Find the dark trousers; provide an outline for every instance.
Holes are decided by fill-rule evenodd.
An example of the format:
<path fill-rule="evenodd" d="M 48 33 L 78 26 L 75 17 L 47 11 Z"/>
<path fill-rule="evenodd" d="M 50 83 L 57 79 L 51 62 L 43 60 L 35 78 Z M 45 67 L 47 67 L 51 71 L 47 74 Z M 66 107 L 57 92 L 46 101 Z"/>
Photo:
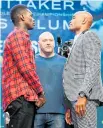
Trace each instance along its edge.
<path fill-rule="evenodd" d="M 66 122 L 65 124 L 65 128 L 74 128 L 74 126 L 72 125 L 68 125 Z"/>
<path fill-rule="evenodd" d="M 33 128 L 34 124 L 33 125 L 35 112 L 36 109 L 34 103 L 35 102 L 30 102 L 25 100 L 23 96 L 22 96 L 18 98 L 14 101 L 8 106 L 7 111 L 9 112 L 10 116 L 10 121 L 8 127 L 9 128 Z"/>

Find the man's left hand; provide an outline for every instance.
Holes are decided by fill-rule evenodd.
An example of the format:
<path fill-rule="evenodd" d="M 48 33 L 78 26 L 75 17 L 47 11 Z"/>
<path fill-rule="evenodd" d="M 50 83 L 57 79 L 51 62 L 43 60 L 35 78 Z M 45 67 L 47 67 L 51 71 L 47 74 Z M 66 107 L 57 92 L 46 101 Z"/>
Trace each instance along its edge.
<path fill-rule="evenodd" d="M 78 99 L 75 105 L 75 110 L 77 114 L 79 117 L 83 117 L 85 115 L 86 109 L 87 99 L 84 95 L 84 97 L 80 98 L 82 97 L 78 97 Z"/>

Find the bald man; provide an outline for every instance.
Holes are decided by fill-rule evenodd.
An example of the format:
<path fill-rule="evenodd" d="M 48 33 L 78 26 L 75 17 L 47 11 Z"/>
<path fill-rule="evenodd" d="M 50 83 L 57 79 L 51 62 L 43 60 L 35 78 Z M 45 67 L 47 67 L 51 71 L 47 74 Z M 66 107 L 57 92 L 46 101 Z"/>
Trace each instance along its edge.
<path fill-rule="evenodd" d="M 39 45 L 40 50 L 40 54 L 35 57 L 36 65 L 37 69 L 37 73 L 40 79 L 41 84 L 42 82 L 43 88 L 45 93 L 46 101 L 45 105 L 37 110 L 37 114 L 36 114 L 34 123 L 34 128 L 65 128 L 65 119 L 63 101 L 64 94 L 62 80 L 62 76 L 64 65 L 66 61 L 66 58 L 63 57 L 58 55 L 54 52 L 54 48 L 55 44 L 53 35 L 49 32 L 43 32 L 39 37 L 38 45 Z"/>
<path fill-rule="evenodd" d="M 96 107 L 100 104 L 98 103 L 103 102 L 103 91 L 101 79 L 100 60 L 101 43 L 97 35 L 88 29 L 91 27 L 91 26 L 93 19 L 92 15 L 89 13 L 84 11 L 80 11 L 74 14 L 69 26 L 70 30 L 74 32 L 77 35 L 75 35 L 73 44 L 71 52 L 68 57 L 68 60 L 65 66 L 63 74 L 64 82 L 64 88 L 67 99 L 71 102 L 72 108 L 67 110 L 65 117 L 68 124 L 71 124 L 73 121 L 74 127 L 75 128 L 96 128 L 97 126 L 97 116 Z"/>

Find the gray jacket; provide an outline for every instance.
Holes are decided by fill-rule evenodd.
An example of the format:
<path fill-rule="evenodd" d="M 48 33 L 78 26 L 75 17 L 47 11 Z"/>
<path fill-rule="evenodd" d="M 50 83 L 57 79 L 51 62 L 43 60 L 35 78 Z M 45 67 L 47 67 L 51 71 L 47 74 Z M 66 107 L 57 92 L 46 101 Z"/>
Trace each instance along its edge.
<path fill-rule="evenodd" d="M 96 34 L 91 31 L 87 31 L 84 33 L 80 34 L 80 35 L 75 42 L 72 49 L 70 53 L 66 64 L 65 64 L 63 76 L 63 80 L 65 93 L 67 97 L 70 101 L 76 101 L 80 92 L 83 91 L 90 100 L 98 100 L 103 102 L 103 88 L 101 78 L 101 70 L 100 66 L 101 58 L 101 43 L 99 39 Z"/>

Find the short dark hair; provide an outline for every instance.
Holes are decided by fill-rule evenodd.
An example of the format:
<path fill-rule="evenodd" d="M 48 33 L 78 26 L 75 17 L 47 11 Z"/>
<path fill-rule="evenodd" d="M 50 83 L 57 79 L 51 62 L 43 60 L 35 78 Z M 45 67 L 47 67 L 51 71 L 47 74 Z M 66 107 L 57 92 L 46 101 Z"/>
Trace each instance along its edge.
<path fill-rule="evenodd" d="M 14 24 L 18 23 L 18 14 L 19 14 L 23 11 L 27 10 L 27 7 L 25 5 L 19 4 L 17 5 L 16 5 L 13 7 L 12 8 L 10 13 L 11 19 Z"/>

